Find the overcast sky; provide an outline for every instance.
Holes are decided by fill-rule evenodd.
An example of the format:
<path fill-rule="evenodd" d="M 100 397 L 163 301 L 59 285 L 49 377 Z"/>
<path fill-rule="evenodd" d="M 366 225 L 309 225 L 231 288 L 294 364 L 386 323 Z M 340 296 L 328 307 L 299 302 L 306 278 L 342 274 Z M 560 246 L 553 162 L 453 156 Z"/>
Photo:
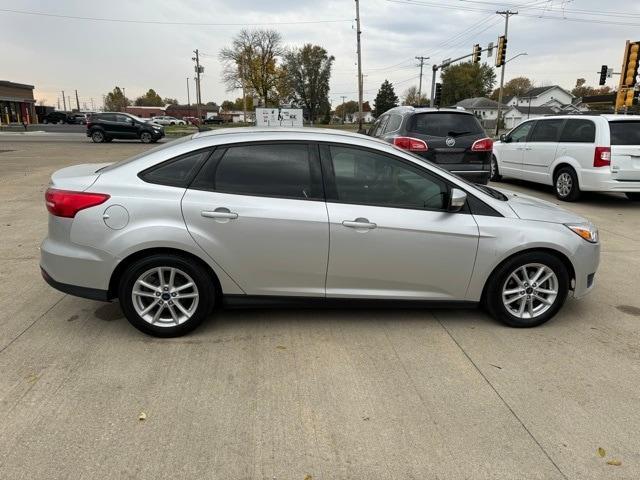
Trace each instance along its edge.
<path fill-rule="evenodd" d="M 239 96 L 239 92 L 227 92 L 221 81 L 221 67 L 217 54 L 245 24 L 249 28 L 275 28 L 281 33 L 286 46 L 300 46 L 307 42 L 323 46 L 336 58 L 332 76 L 330 97 L 334 106 L 342 101 L 340 96 L 357 99 L 355 9 L 354 0 L 135 0 L 92 1 L 88 0 L 0 0 L 0 79 L 36 85 L 36 99 L 46 99 L 48 105 L 55 105 L 63 90 L 72 97 L 77 88 L 81 103 L 101 105 L 103 95 L 117 85 L 126 88 L 127 97 L 134 98 L 152 87 L 163 97 L 175 97 L 185 103 L 187 76 L 190 80 L 193 101 L 193 73 L 192 50 L 200 48 L 205 72 L 202 81 L 203 101 L 221 101 Z M 567 0 L 495 2 L 488 0 L 361 0 L 362 38 L 365 99 L 372 100 L 381 82 L 389 78 L 400 96 L 410 85 L 417 85 L 419 70 L 414 59 L 417 55 L 429 56 L 437 62 L 471 52 L 473 44 L 480 43 L 484 47 L 504 32 L 504 21 L 494 10 L 510 7 L 521 12 L 510 20 L 508 57 L 524 52 L 529 53 L 508 64 L 506 79 L 521 75 L 529 76 L 537 85 L 558 84 L 571 89 L 577 77 L 584 77 L 590 85 L 597 84 L 600 65 L 607 64 L 619 71 L 625 40 L 640 40 L 640 2 L 636 0 Z M 73 19 L 15 13 L 5 10 L 17 10 L 50 14 L 143 22 L 173 22 L 223 24 L 228 25 L 174 25 Z M 431 80 L 431 68 L 427 66 L 422 88 L 427 91 Z"/>

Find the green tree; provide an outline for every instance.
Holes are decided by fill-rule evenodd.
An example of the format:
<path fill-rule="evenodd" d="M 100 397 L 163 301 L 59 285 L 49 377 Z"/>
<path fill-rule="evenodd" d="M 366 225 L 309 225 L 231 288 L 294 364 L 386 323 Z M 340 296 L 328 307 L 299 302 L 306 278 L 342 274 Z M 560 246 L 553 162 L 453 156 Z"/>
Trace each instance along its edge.
<path fill-rule="evenodd" d="M 496 81 L 496 77 L 494 69 L 486 64 L 476 64 L 470 61 L 468 62 L 457 64 L 444 68 L 441 74 L 442 92 L 442 106 L 453 105 L 463 99 L 475 97 L 487 97 L 492 91 Z"/>
<path fill-rule="evenodd" d="M 418 95 L 418 88 L 415 86 L 411 86 L 404 92 L 402 104 L 410 106 L 415 105 L 429 105 L 429 100 L 426 95 L 424 95 L 421 91 L 421 95 Z"/>
<path fill-rule="evenodd" d="M 244 102 L 242 97 L 238 97 L 235 101 L 236 102 L 232 102 L 232 109 L 238 111 L 243 111 L 244 109 Z M 247 96 L 247 111 L 252 111 L 254 110 L 253 99 L 251 96 Z"/>
<path fill-rule="evenodd" d="M 234 102 L 229 100 L 226 100 L 222 102 L 221 107 L 222 111 L 230 111 L 235 110 L 235 104 Z"/>
<path fill-rule="evenodd" d="M 306 43 L 302 48 L 288 51 L 285 55 L 283 67 L 290 87 L 292 103 L 306 108 L 309 113 L 309 118 L 311 122 L 326 116 L 330 108 L 328 97 L 331 68 L 334 58 L 322 47 Z"/>
<path fill-rule="evenodd" d="M 533 83 L 529 78 L 525 77 L 515 77 L 507 82 L 504 86 L 504 90 L 503 99 L 507 97 L 518 96 L 520 97 L 527 93 L 533 87 Z M 499 97 L 500 88 L 496 88 L 493 92 L 490 98 L 497 101 Z"/>
<path fill-rule="evenodd" d="M 274 30 L 242 30 L 233 40 L 232 45 L 221 50 L 218 56 L 223 63 L 223 78 L 229 92 L 243 87 L 256 93 L 264 105 L 277 103 L 277 85 L 280 80 L 281 72 L 277 64 L 278 60 L 283 53 L 282 41 L 280 33 Z"/>
<path fill-rule="evenodd" d="M 153 89 L 149 89 L 145 94 L 137 98 L 136 99 L 134 105 L 137 106 L 154 106 L 158 107 L 166 105 L 165 104 L 160 96 Z"/>
<path fill-rule="evenodd" d="M 358 102 L 354 100 L 351 100 L 339 105 L 335 108 L 335 115 L 339 117 L 341 120 L 345 119 L 347 115 L 353 114 L 358 111 Z"/>
<path fill-rule="evenodd" d="M 163 101 L 163 105 L 178 105 L 179 103 L 177 99 L 173 98 L 165 97 L 167 98 L 163 98 L 162 103 Z"/>
<path fill-rule="evenodd" d="M 607 86 L 604 86 L 597 88 L 586 85 L 586 80 L 583 78 L 578 78 L 576 82 L 576 86 L 571 90 L 572 95 L 576 97 L 581 98 L 587 96 L 599 95 L 603 95 L 611 92 L 611 88 Z"/>
<path fill-rule="evenodd" d="M 110 111 L 115 112 L 124 111 L 125 107 L 130 105 L 132 103 L 124 95 L 121 89 L 116 86 L 113 91 L 108 93 L 105 97 L 104 102 L 104 111 Z"/>
<path fill-rule="evenodd" d="M 375 98 L 374 103 L 373 116 L 378 117 L 385 112 L 390 109 L 397 106 L 399 100 L 393 88 L 393 85 L 386 79 L 382 84 Z"/>

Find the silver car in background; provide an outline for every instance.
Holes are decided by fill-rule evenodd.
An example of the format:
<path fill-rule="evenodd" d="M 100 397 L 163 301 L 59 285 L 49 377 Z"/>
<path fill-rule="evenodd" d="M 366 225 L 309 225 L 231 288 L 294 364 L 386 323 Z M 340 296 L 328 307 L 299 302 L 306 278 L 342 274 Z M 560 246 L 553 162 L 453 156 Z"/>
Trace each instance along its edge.
<path fill-rule="evenodd" d="M 299 305 L 393 302 L 432 305 L 484 305 L 492 316 L 513 327 L 531 327 L 545 322 L 558 312 L 569 293 L 580 298 L 593 288 L 600 247 L 596 228 L 587 220 L 547 202 L 467 182 L 413 154 L 376 139 L 328 130 L 242 128 L 195 134 L 161 146 L 120 163 L 103 165 L 87 164 L 65 168 L 54 173 L 46 197 L 50 231 L 41 248 L 41 270 L 46 282 L 65 293 L 105 301 L 117 299 L 130 322 L 141 331 L 158 336 L 177 336 L 194 329 L 216 306 L 287 301 Z"/>

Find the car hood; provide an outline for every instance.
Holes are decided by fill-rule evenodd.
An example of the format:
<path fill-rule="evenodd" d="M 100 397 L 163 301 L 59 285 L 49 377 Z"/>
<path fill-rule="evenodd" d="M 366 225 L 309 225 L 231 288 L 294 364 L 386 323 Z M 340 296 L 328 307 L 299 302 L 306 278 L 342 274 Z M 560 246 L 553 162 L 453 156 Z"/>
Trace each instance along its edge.
<path fill-rule="evenodd" d="M 517 216 L 521 219 L 554 223 L 588 223 L 587 219 L 560 207 L 550 202 L 517 192 L 503 189 L 497 189 L 508 198 L 508 204 Z"/>

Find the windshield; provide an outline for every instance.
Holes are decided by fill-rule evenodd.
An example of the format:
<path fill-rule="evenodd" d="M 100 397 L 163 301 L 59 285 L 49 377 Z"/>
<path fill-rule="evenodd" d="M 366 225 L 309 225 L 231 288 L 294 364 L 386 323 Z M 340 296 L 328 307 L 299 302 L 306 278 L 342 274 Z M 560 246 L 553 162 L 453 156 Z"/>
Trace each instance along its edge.
<path fill-rule="evenodd" d="M 454 137 L 473 134 L 485 134 L 477 119 L 472 115 L 467 113 L 447 112 L 430 112 L 428 113 L 420 113 L 413 115 L 408 126 L 409 131 L 428 136 L 439 137 Z"/>
<path fill-rule="evenodd" d="M 95 173 L 109 171 L 113 169 L 129 163 L 139 159 L 149 154 L 157 152 L 176 145 L 182 143 L 184 143 L 192 139 L 193 135 L 188 135 L 169 142 L 160 144 L 154 148 L 144 151 L 136 155 L 126 159 L 120 161 L 99 169 Z"/>

